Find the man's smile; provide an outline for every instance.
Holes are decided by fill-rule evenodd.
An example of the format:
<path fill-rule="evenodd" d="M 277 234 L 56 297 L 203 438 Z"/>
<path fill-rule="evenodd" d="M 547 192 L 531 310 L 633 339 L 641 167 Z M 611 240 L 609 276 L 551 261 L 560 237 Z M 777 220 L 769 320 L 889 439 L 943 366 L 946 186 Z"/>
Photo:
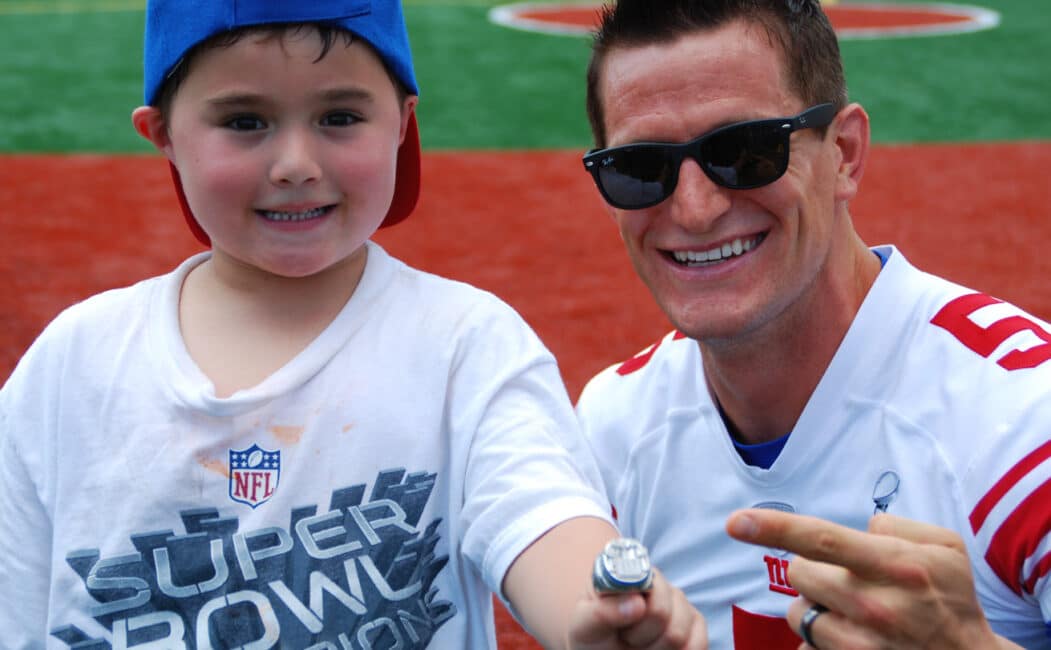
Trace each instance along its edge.
<path fill-rule="evenodd" d="M 751 237 L 739 238 L 702 250 L 686 250 L 664 251 L 665 255 L 669 257 L 679 264 L 689 266 L 707 266 L 734 257 L 741 256 L 759 246 L 767 236 L 765 232 Z"/>

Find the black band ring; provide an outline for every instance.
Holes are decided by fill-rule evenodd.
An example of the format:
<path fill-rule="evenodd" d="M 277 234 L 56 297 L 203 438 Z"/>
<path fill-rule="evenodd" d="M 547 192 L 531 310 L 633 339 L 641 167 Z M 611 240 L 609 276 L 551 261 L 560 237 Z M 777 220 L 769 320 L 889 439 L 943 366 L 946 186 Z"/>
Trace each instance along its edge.
<path fill-rule="evenodd" d="M 828 611 L 828 608 L 818 603 L 814 603 L 804 614 L 801 619 L 799 627 L 800 637 L 810 646 L 817 650 L 818 646 L 813 640 L 811 634 L 811 629 L 814 622 L 820 615 Z"/>

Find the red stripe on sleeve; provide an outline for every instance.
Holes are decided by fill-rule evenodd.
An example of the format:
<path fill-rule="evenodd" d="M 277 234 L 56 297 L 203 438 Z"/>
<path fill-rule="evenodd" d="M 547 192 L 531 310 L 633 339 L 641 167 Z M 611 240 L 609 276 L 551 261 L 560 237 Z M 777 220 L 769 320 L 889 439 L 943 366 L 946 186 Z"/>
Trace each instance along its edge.
<path fill-rule="evenodd" d="M 623 376 L 630 374 L 644 367 L 650 360 L 663 341 L 663 338 L 651 346 L 630 359 L 624 362 L 617 368 L 616 372 Z M 675 331 L 672 340 L 680 340 L 686 338 L 681 332 Z"/>
<path fill-rule="evenodd" d="M 653 356 L 661 342 L 657 342 L 644 351 L 632 358 L 626 361 L 619 366 L 616 371 L 620 375 L 625 376 L 634 372 L 645 366 Z"/>
<path fill-rule="evenodd" d="M 1024 458 L 1007 472 L 983 497 L 977 504 L 970 515 L 970 521 L 973 533 L 977 533 L 991 511 L 1004 495 L 1027 474 L 1044 461 L 1051 457 L 1051 439 Z"/>
<path fill-rule="evenodd" d="M 1034 593 L 1036 583 L 1051 570 L 1051 551 L 1036 564 L 1030 577 L 1026 580 L 1025 587 L 1026 592 L 1030 593 Z"/>
<path fill-rule="evenodd" d="M 1025 560 L 1034 553 L 1042 540 L 1051 530 L 1051 480 L 1048 480 L 1026 497 L 1004 522 L 993 536 L 985 557 L 990 566 L 1003 582 L 1021 597 L 1023 589 L 1022 571 Z"/>

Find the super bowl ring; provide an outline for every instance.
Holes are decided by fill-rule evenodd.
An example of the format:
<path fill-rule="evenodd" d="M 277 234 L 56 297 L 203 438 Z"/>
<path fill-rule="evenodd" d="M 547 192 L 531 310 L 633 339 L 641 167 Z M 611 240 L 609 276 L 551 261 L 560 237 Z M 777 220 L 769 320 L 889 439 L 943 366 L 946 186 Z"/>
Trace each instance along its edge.
<path fill-rule="evenodd" d="M 596 558 L 593 573 L 593 584 L 596 591 L 601 594 L 610 593 L 639 592 L 648 591 L 652 585 L 652 568 L 646 547 L 640 541 L 630 538 L 620 538 L 610 541 Z"/>

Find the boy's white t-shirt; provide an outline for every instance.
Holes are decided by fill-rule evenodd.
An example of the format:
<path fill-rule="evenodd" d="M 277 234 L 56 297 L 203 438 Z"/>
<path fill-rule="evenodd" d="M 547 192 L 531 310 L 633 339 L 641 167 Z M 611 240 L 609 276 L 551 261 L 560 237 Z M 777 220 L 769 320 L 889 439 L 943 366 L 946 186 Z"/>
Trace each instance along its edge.
<path fill-rule="evenodd" d="M 895 248 L 884 247 L 887 262 L 777 458 L 769 469 L 747 465 L 738 453 L 706 383 L 698 343 L 673 332 L 632 360 L 604 370 L 586 386 L 576 408 L 592 444 L 622 533 L 647 543 L 652 560 L 706 617 L 712 649 L 759 650 L 796 649 L 801 639 L 785 625 L 784 614 L 796 594 L 786 575 L 791 556 L 781 550 L 753 546 L 730 539 L 725 530 L 726 518 L 739 508 L 768 507 L 816 516 L 864 531 L 879 502 L 891 513 L 953 529 L 963 537 L 972 559 L 979 597 L 993 628 L 1029 649 L 1051 648 L 1047 624 L 1051 619 L 1051 326 L 1012 306 L 917 270 Z"/>
<path fill-rule="evenodd" d="M 330 326 L 302 353 L 257 386 L 221 400 L 189 356 L 179 334 L 177 308 L 182 279 L 206 254 L 189 259 L 171 274 L 96 296 L 63 312 L 34 343 L 0 393 L 0 576 L 0 623 L 4 647 L 63 648 L 93 640 L 113 648 L 476 648 L 495 647 L 492 601 L 511 562 L 534 540 L 557 523 L 579 515 L 609 519 L 597 471 L 581 436 L 554 359 L 518 314 L 491 294 L 410 268 L 370 242 L 366 269 L 356 292 Z"/>

